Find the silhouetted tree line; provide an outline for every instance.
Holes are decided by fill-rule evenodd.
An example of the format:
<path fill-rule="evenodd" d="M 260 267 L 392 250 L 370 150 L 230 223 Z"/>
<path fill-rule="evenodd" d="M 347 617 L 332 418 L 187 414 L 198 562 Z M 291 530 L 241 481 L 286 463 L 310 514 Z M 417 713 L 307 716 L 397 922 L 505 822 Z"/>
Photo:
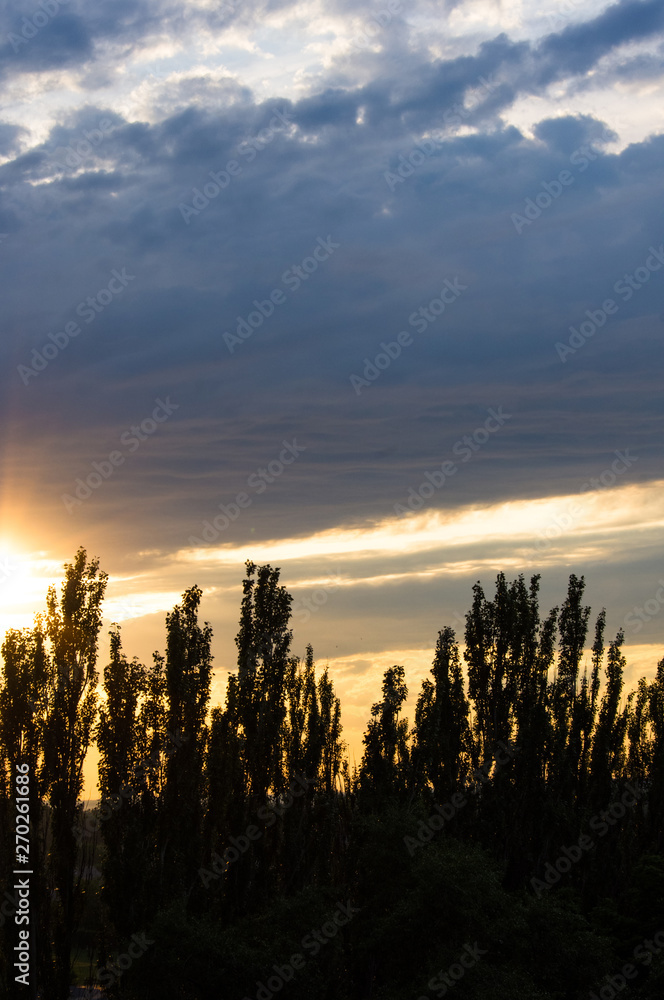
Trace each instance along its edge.
<path fill-rule="evenodd" d="M 607 999 L 624 989 L 640 1000 L 664 997 L 664 661 L 625 698 L 622 630 L 606 648 L 604 610 L 594 620 L 590 664 L 583 663 L 592 610 L 583 603 L 584 579 L 571 575 L 565 602 L 542 618 L 538 605 L 539 576 L 508 582 L 501 572 L 491 599 L 477 583 L 466 621 L 463 653 L 450 626 L 439 631 L 431 673 L 417 699 L 412 729 L 401 713 L 408 694 L 403 666 L 389 668 L 367 726 L 361 763 L 351 774 L 342 735 L 340 703 L 327 670 L 317 671 L 310 645 L 303 661 L 292 653 L 291 596 L 279 582 L 279 570 L 247 562 L 240 613 L 237 672 L 229 674 L 224 707 L 210 708 L 212 629 L 197 620 L 202 591 L 193 586 L 166 618 L 166 648 L 149 666 L 126 658 L 118 625 L 112 627 L 100 698 L 96 663 L 106 576 L 81 548 L 67 571 L 59 599 L 53 587 L 33 628 L 8 632 L 2 646 L 4 665 L 0 685 L 0 884 L 0 995 L 66 1000 L 82 954 L 90 956 L 91 980 L 127 1000 L 271 1000 L 272 996 L 328 1000 L 412 1000 L 444 996 L 521 1000 Z M 33 982 L 29 989 L 15 982 L 13 775 L 23 761 L 30 766 Z M 98 749 L 100 802 L 94 811 L 82 810 L 83 762 L 93 744 Z"/>

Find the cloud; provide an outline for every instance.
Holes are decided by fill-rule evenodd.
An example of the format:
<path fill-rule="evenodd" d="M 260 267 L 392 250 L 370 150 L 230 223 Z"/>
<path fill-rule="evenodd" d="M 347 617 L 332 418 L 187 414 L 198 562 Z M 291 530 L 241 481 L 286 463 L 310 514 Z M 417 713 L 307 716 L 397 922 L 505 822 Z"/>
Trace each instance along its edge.
<path fill-rule="evenodd" d="M 613 4 L 595 18 L 585 23 L 571 25 L 559 32 L 546 37 L 537 47 L 537 55 L 541 63 L 538 75 L 541 82 L 549 83 L 566 75 L 586 73 L 607 51 L 635 40 L 642 40 L 661 34 L 664 30 L 664 5 L 661 0 L 621 0 Z"/>
<path fill-rule="evenodd" d="M 596 141 L 607 127 L 587 115 L 541 120 L 532 141 L 512 127 L 446 139 L 392 192 L 383 175 L 412 150 L 398 124 L 378 141 L 372 128 L 341 120 L 319 127 L 319 144 L 308 144 L 311 102 L 270 102 L 213 115 L 193 107 L 158 124 L 128 123 L 104 108 L 89 107 L 40 147 L 0 169 L 20 222 L 11 263 L 17 279 L 7 290 L 6 311 L 14 335 L 5 374 L 27 433 L 48 413 L 53 436 L 78 442 L 73 452 L 96 457 L 161 392 L 172 392 L 182 402 L 181 419 L 149 458 L 137 461 L 131 488 L 148 496 L 157 482 L 201 520 L 212 504 L 237 493 L 252 470 L 270 459 L 281 438 L 306 431 L 307 460 L 265 497 L 265 510 L 327 524 L 350 495 L 346 518 L 382 517 L 420 472 L 440 463 L 460 437 L 478 427 L 490 406 L 504 405 L 515 418 L 438 503 L 466 503 L 477 489 L 497 498 L 571 482 L 602 452 L 634 444 L 641 456 L 640 477 L 654 469 L 656 442 L 646 431 L 658 399 L 651 354 L 658 334 L 658 273 L 563 368 L 554 346 L 607 297 L 622 274 L 634 271 L 661 237 L 651 207 L 660 190 L 661 137 L 634 145 L 618 155 L 600 151 L 571 165 L 575 145 Z M 23 387 L 15 370 L 67 323 L 118 267 L 127 267 L 136 280 L 42 372 Z M 114 127 L 80 171 L 52 172 L 52 155 L 106 115 Z M 518 235 L 510 218 L 567 167 L 575 182 Z M 287 300 L 231 355 L 222 338 L 278 287 Z M 356 395 L 350 383 L 402 329 L 414 341 L 376 382 Z M 187 225 L 179 209 L 235 156 L 242 172 Z M 455 275 L 468 287 L 457 303 L 419 335 L 412 320 Z M 276 108 L 292 113 L 296 130 L 277 132 L 250 160 L 237 152 L 244 138 L 258 135 Z M 341 247 L 296 288 L 282 279 L 330 235 Z M 567 392 L 572 391 L 586 428 L 587 446 L 576 445 Z M 59 461 L 52 479 L 61 493 L 82 461 Z M 197 496 L 188 502 L 181 469 L 190 467 Z M 39 297 L 25 297 L 25 283 L 41 273 Z M 513 478 L 528 453 L 532 482 Z M 46 441 L 27 450 L 39 464 Z M 106 387 L 102 406 L 96 400 L 99 381 Z"/>
<path fill-rule="evenodd" d="M 22 139 L 28 135 L 28 130 L 21 126 L 15 124 L 4 122 L 0 122 L 0 155 L 7 156 L 18 151 L 20 147 Z"/>
<path fill-rule="evenodd" d="M 6 43 L 0 47 L 0 77 L 10 76 L 14 73 L 36 73 L 80 64 L 87 61 L 92 55 L 93 46 L 85 19 L 80 16 L 59 10 L 52 14 L 37 5 L 31 12 L 19 20 L 16 15 L 10 20 Z M 52 6 L 58 8 L 58 0 L 53 0 Z M 7 10 L 4 18 L 10 17 Z"/>

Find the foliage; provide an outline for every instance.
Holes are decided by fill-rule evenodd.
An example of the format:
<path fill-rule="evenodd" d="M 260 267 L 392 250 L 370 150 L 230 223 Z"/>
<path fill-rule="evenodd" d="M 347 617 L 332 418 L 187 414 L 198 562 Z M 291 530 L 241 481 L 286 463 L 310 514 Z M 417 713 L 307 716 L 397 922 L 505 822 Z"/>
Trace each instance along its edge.
<path fill-rule="evenodd" d="M 415 995 L 534 1000 L 575 1000 L 597 990 L 660 929 L 664 881 L 664 660 L 625 697 L 623 632 L 605 647 L 606 612 L 596 616 L 589 664 L 584 663 L 592 610 L 583 603 L 584 578 L 571 575 L 564 603 L 540 615 L 538 575 L 509 582 L 499 573 L 493 598 L 476 583 L 461 648 L 452 627 L 438 632 L 431 673 L 417 696 L 413 728 L 402 714 L 408 691 L 403 665 L 386 669 L 380 699 L 371 708 L 360 767 L 350 776 L 338 697 L 328 670 L 318 671 L 311 645 L 303 661 L 291 654 L 291 596 L 280 582 L 280 569 L 247 562 L 240 612 L 237 671 L 228 677 L 224 706 L 210 707 L 212 629 L 197 620 L 203 592 L 193 585 L 166 619 L 166 646 L 149 667 L 125 656 L 118 626 L 113 626 L 99 699 L 96 664 L 105 576 L 82 549 L 66 570 L 61 596 L 49 589 L 46 611 L 31 628 L 5 635 L 0 690 L 0 851 L 11 859 L 12 783 L 17 762 L 29 763 L 38 977 L 44 1000 L 65 1000 L 77 947 L 94 947 L 100 980 L 111 994 L 146 1000 L 217 1000 L 253 997 L 300 953 L 307 961 L 271 991 L 299 1000 L 411 1000 Z M 82 762 L 94 742 L 98 751 L 100 801 L 95 813 L 82 814 Z M 662 996 L 664 961 L 656 955 L 640 966 L 632 994 L 641 1000 Z M 0 989 L 15 996 L 9 961 L 14 923 L 2 911 Z M 12 888 L 10 865 L 2 863 L 0 895 Z M 458 957 L 473 947 L 480 950 L 466 969 Z M 146 945 L 126 962 L 136 937 Z M 324 935 L 316 952 L 307 942 Z"/>

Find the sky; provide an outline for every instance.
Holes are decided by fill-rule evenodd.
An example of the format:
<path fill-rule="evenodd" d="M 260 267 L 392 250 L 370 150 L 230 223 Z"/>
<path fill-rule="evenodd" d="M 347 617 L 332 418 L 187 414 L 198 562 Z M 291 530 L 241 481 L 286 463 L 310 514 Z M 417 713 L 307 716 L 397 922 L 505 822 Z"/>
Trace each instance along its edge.
<path fill-rule="evenodd" d="M 563 602 L 570 573 L 585 575 L 587 603 L 607 609 L 607 637 L 624 628 L 629 682 L 654 674 L 664 638 L 662 395 L 664 256 L 664 0 L 515 2 L 402 0 L 304 2 L 120 0 L 7 0 L 0 13 L 0 281 L 2 292 L 0 392 L 0 631 L 29 624 L 80 545 L 109 573 L 104 630 L 121 621 L 126 652 L 145 661 L 164 646 L 164 616 L 193 583 L 202 587 L 201 617 L 214 625 L 214 704 L 222 703 L 228 671 L 233 670 L 244 562 L 271 563 L 294 598 L 293 651 L 301 657 L 310 641 L 319 666 L 329 665 L 354 760 L 386 667 L 404 664 L 412 708 L 441 628 L 451 624 L 460 634 L 477 580 L 491 596 L 497 573 L 541 575 L 541 611 Z"/>

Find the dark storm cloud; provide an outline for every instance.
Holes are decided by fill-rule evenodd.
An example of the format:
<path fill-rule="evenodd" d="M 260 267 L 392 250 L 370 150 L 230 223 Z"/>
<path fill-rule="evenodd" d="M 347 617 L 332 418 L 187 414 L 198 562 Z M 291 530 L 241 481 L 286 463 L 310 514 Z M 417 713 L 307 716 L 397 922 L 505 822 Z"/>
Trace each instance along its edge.
<path fill-rule="evenodd" d="M 122 45 L 124 59 L 134 45 L 141 46 L 154 36 L 182 21 L 182 14 L 176 6 L 145 0 L 109 0 L 91 5 L 75 0 L 43 0 L 39 3 L 22 0 L 9 0 L 3 7 L 0 23 L 0 37 L 4 40 L 0 52 L 0 75 L 11 76 L 16 73 L 36 73 L 57 69 L 81 69 L 92 60 L 97 59 L 107 44 L 118 43 Z"/>
<path fill-rule="evenodd" d="M 632 41 L 645 39 L 664 31 L 664 2 L 660 0 L 623 0 L 612 5 L 591 21 L 571 26 L 544 39 L 535 50 L 541 65 L 537 73 L 540 83 L 546 83 L 570 75 L 584 73 L 611 49 Z"/>
<path fill-rule="evenodd" d="M 156 123 L 125 121 L 115 110 L 90 104 L 56 126 L 46 141 L 1 166 L 2 226 L 13 242 L 2 245 L 4 422 L 21 445 L 20 475 L 43 483 L 33 502 L 57 523 L 91 529 L 128 503 L 137 512 L 127 530 L 138 544 L 178 548 L 246 485 L 249 475 L 277 458 L 284 440 L 296 438 L 307 448 L 236 523 L 227 541 L 295 534 L 391 516 L 408 491 L 451 455 L 456 442 L 484 424 L 489 408 L 503 406 L 511 418 L 430 502 L 434 508 L 575 490 L 627 446 L 639 455 L 633 482 L 656 475 L 661 376 L 657 369 L 663 267 L 624 300 L 612 289 L 624 274 L 633 274 L 664 239 L 661 168 L 664 138 L 655 136 L 616 155 L 605 152 L 610 130 L 589 115 L 540 120 L 533 141 L 497 117 L 524 89 L 539 90 L 549 64 L 574 75 L 591 64 L 574 55 L 562 60 L 551 35 L 536 49 L 501 36 L 469 57 L 410 67 L 398 80 L 384 75 L 356 88 L 327 87 L 299 101 L 273 99 L 256 105 L 247 89 L 231 84 L 210 83 L 213 106 L 179 106 L 193 91 L 168 96 L 178 109 Z M 179 408 L 80 508 L 67 515 L 60 496 L 117 446 L 121 435 L 169 393 Z M 592 62 L 635 32 L 621 29 L 629 4 L 622 4 L 569 36 L 580 53 L 584 28 L 590 31 Z M 92 38 L 134 32 L 137 44 L 153 28 L 155 7 L 126 5 L 113 28 L 107 8 L 88 20 Z M 563 362 L 555 348 L 611 296 L 619 309 Z M 456 136 L 444 116 L 479 86 L 481 76 L 492 83 L 467 116 L 477 133 Z M 275 290 L 284 298 L 232 352 L 223 337 L 269 301 Z M 372 380 L 363 373 L 404 330 L 413 340 Z M 123 268 L 132 278 L 87 322 L 85 309 Z M 447 280 L 465 286 L 441 317 L 421 322 Z M 54 342 L 64 345 L 26 385 L 18 371 Z M 654 4 L 636 22 L 642 37 L 659 29 Z M 404 170 L 424 131 L 444 130 Z M 321 261 L 312 256 L 320 241 L 340 244 Z M 306 259 L 315 269 L 297 283 L 293 276 Z M 211 174 L 227 178 L 225 189 L 211 194 Z M 64 344 L 66 323 L 77 323 L 82 331 Z M 371 382 L 355 392 L 351 374 Z M 566 170 L 572 179 L 565 187 L 556 179 Z"/>
<path fill-rule="evenodd" d="M 84 18 L 68 12 L 66 8 L 59 11 L 57 1 L 53 0 L 56 10 L 52 16 L 38 6 L 20 18 L 16 13 L 10 21 L 6 10 L 5 18 L 8 23 L 5 43 L 0 46 L 0 77 L 9 77 L 18 72 L 39 72 L 79 65 L 89 59 L 92 53 L 92 40 Z M 42 19 L 47 19 L 43 25 Z"/>
<path fill-rule="evenodd" d="M 549 151 L 557 151 L 568 157 L 585 144 L 596 142 L 602 145 L 618 138 L 615 132 L 607 129 L 602 123 L 587 115 L 578 115 L 544 120 L 538 123 L 534 129 L 535 136 L 547 144 Z"/>
<path fill-rule="evenodd" d="M 94 88 L 107 84 L 111 65 L 121 66 L 130 55 L 161 39 L 195 40 L 203 34 L 221 37 L 234 20 L 244 25 L 260 24 L 264 15 L 292 7 L 290 2 L 255 0 L 226 0 L 218 9 L 150 0 L 108 0 L 91 5 L 71 0 L 43 0 L 44 6 L 21 0 L 9 0 L 0 16 L 0 74 L 7 76 L 25 72 L 36 73 L 65 68 L 84 73 L 82 85 Z M 455 100 L 483 74 L 502 71 L 506 99 L 511 85 L 525 92 L 545 87 L 554 81 L 586 73 L 607 53 L 628 41 L 645 40 L 662 32 L 664 25 L 664 0 L 621 0 L 588 22 L 572 25 L 547 36 L 538 43 L 513 42 L 504 34 L 481 44 L 476 55 L 425 65 L 421 59 L 426 53 L 412 49 L 407 22 L 409 11 L 402 8 L 390 15 L 389 31 L 380 36 L 387 52 L 368 55 L 355 47 L 350 61 L 370 59 L 370 65 L 391 71 L 398 52 L 399 76 L 405 89 L 402 98 L 387 102 L 380 86 L 368 85 L 365 96 L 374 120 L 396 113 L 420 117 L 420 113 Z M 316 98 L 311 102 L 328 115 L 343 115 L 348 106 L 341 95 L 331 95 L 333 100 Z M 332 7 L 335 12 L 371 19 L 372 11 L 353 2 Z M 303 108 L 303 122 L 315 110 Z M 427 10 L 424 4 L 411 9 L 415 13 Z M 419 79 L 427 82 L 424 88 L 415 81 Z"/>

